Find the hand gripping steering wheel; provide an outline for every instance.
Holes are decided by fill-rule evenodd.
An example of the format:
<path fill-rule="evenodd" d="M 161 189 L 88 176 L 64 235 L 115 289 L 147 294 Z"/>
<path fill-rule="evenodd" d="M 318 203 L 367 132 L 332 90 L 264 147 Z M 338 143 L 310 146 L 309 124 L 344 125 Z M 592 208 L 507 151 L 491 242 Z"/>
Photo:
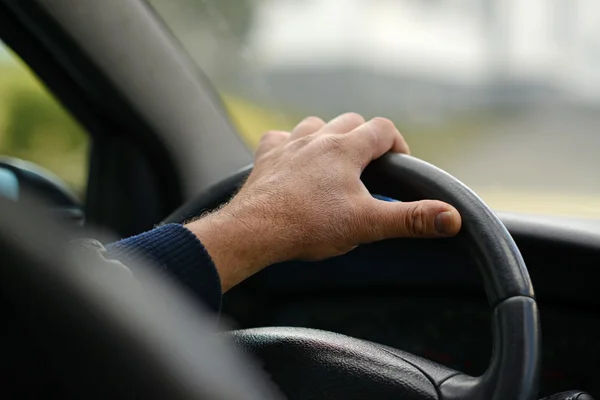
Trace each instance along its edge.
<path fill-rule="evenodd" d="M 66 392 L 88 398 L 211 399 L 280 399 L 258 368 L 248 368 L 243 356 L 230 345 L 207 334 L 206 323 L 187 296 L 164 280 L 156 279 L 151 270 L 131 266 L 138 280 L 129 279 L 106 268 L 94 268 L 95 258 L 83 255 L 74 260 L 57 251 L 66 234 L 34 212 L 0 212 L 0 253 L 2 257 L 0 305 L 8 322 L 2 343 L 13 349 L 4 360 L 29 360 L 24 367 L 29 377 L 49 376 L 50 372 L 42 369 L 51 365 L 51 374 L 57 374 Z M 493 315 L 493 349 L 490 365 L 481 377 L 471 377 L 402 351 L 334 333 L 301 328 L 258 328 L 225 333 L 226 339 L 257 358 L 272 380 L 288 399 L 521 400 L 533 400 L 537 394 L 540 354 L 540 333 L 538 312 L 528 273 L 518 249 L 506 229 L 490 209 L 470 190 L 456 179 L 436 167 L 407 155 L 389 154 L 370 164 L 361 177 L 370 191 L 402 200 L 429 198 L 448 202 L 458 209 L 463 219 L 462 237 L 477 260 Z M 217 184 L 171 215 L 165 222 L 178 222 L 227 201 L 241 185 L 249 172 L 248 168 Z M 8 203 L 0 201 L 0 210 L 12 210 Z M 139 277 L 148 290 L 140 290 Z M 17 381 L 7 378 L 8 387 Z"/>
<path fill-rule="evenodd" d="M 488 370 L 480 377 L 471 377 L 411 354 L 342 335 L 312 329 L 272 327 L 242 330 L 231 333 L 232 339 L 260 359 L 273 379 L 291 399 L 363 399 L 524 400 L 533 399 L 537 396 L 540 353 L 540 332 L 538 312 L 531 282 L 521 254 L 506 228 L 483 201 L 460 181 L 438 168 L 411 156 L 388 154 L 369 165 L 362 175 L 362 180 L 370 191 L 403 200 L 436 199 L 452 204 L 461 213 L 463 224 L 460 235 L 477 260 L 493 315 L 493 351 Z M 214 186 L 167 218 L 169 222 L 177 222 L 214 208 L 228 200 L 243 183 L 251 169 L 247 168 Z"/>

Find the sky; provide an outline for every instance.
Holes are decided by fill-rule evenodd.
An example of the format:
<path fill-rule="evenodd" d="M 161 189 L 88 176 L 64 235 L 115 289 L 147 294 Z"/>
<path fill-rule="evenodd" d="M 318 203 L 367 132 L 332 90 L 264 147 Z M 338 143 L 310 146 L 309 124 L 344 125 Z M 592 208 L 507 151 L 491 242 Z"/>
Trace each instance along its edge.
<path fill-rule="evenodd" d="M 483 19 L 482 0 L 452 0 L 429 2 L 401 0 L 272 0 L 263 2 L 258 14 L 257 25 L 250 42 L 257 59 L 265 68 L 279 68 L 304 66 L 352 64 L 390 72 L 403 71 L 476 83 L 486 78 L 492 67 L 505 69 L 507 73 L 525 78 L 552 81 L 565 81 L 565 85 L 581 90 L 591 89 L 600 94 L 600 0 L 496 0 L 494 14 L 499 17 L 496 21 Z"/>

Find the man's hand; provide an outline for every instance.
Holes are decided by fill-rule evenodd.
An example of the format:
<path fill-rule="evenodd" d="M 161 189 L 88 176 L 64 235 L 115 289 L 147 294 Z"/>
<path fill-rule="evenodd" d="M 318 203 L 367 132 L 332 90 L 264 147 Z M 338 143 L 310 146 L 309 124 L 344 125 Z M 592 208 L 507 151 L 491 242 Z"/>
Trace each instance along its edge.
<path fill-rule="evenodd" d="M 208 250 L 219 272 L 223 292 L 270 264 L 294 259 L 319 260 L 343 254 L 360 244 L 398 237 L 441 237 L 455 235 L 460 230 L 461 219 L 457 210 L 446 203 L 430 200 L 414 202 L 385 202 L 373 198 L 360 179 L 361 173 L 370 162 L 389 151 L 409 154 L 409 147 L 391 120 L 375 118 L 367 122 L 358 114 L 349 113 L 342 115 L 327 123 L 316 117 L 309 117 L 298 124 L 292 132 L 270 131 L 263 136 L 256 152 L 254 169 L 237 195 L 220 210 L 187 225 L 188 229 L 195 233 Z"/>

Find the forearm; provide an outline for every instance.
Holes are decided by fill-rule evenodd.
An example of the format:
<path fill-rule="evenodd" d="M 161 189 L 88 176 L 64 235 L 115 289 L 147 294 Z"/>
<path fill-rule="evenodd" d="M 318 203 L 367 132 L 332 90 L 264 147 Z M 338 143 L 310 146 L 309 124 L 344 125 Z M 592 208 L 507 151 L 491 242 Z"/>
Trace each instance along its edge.
<path fill-rule="evenodd" d="M 222 291 L 224 293 L 265 267 L 286 260 L 284 246 L 273 239 L 276 234 L 274 225 L 269 223 L 267 218 L 248 204 L 241 209 L 233 207 L 230 203 L 225 208 L 185 225 L 203 244 L 210 255 L 220 278 Z"/>
<path fill-rule="evenodd" d="M 168 224 L 149 231 L 111 244 L 107 246 L 107 257 L 119 260 L 126 265 L 130 262 L 146 261 L 157 266 L 203 301 L 208 307 L 216 311 L 220 310 L 221 298 L 221 285 L 219 276 L 211 259 L 204 246 L 193 233 L 180 224 Z"/>

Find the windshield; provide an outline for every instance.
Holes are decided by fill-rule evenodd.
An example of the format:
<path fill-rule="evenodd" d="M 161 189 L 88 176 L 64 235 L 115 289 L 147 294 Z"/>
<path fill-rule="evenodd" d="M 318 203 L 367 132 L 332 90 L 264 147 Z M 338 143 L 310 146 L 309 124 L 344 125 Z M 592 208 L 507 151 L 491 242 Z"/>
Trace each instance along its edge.
<path fill-rule="evenodd" d="M 252 147 L 267 129 L 289 129 L 306 114 L 329 118 L 346 111 L 357 111 L 366 117 L 383 116 L 393 120 L 407 139 L 414 155 L 441 167 L 466 183 L 497 210 L 600 218 L 600 20 L 600 3 L 596 0 L 260 0 L 148 0 L 219 91 L 241 135 Z"/>

